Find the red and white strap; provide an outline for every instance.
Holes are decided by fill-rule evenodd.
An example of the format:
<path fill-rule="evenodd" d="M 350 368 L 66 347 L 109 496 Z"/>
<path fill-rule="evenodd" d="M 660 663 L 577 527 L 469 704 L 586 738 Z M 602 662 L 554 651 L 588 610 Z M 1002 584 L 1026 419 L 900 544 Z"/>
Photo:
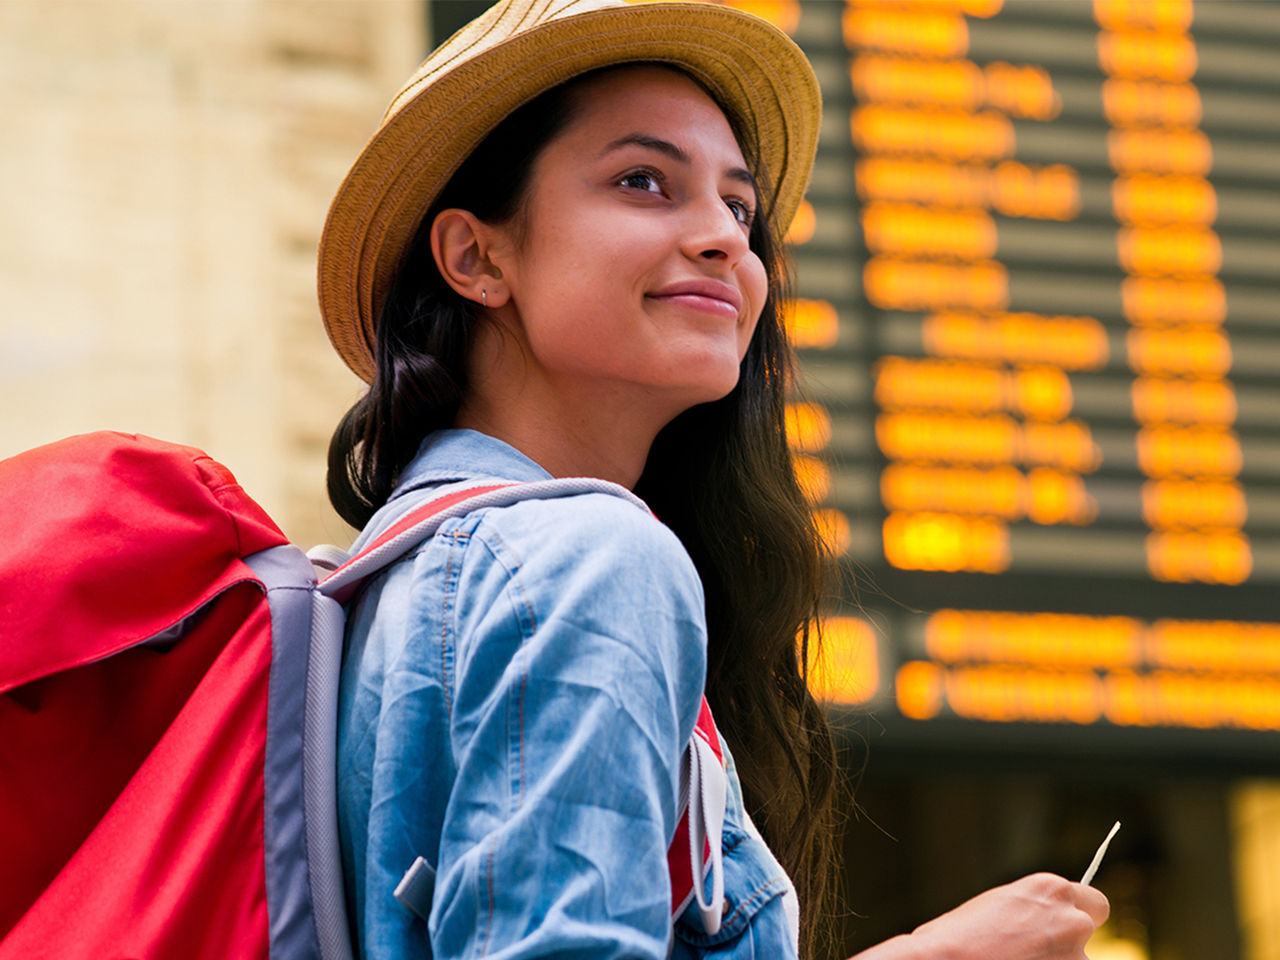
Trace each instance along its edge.
<path fill-rule="evenodd" d="M 724 882 L 721 841 L 726 804 L 727 782 L 723 753 L 708 702 L 704 695 L 696 725 L 683 759 L 680 790 L 680 817 L 675 835 L 668 851 L 668 862 L 672 885 L 672 916 L 678 916 L 696 899 L 705 933 L 717 933 L 721 925 Z M 707 897 L 706 880 L 710 873 L 711 895 Z"/>
<path fill-rule="evenodd" d="M 648 512 L 648 506 L 630 491 L 620 485 L 594 478 L 561 478 L 538 481 L 485 485 L 456 490 L 437 497 L 411 510 L 393 523 L 370 543 L 322 580 L 319 586 L 321 592 L 344 604 L 350 600 L 363 581 L 431 537 L 444 521 L 484 508 L 508 506 L 525 500 L 546 499 L 590 493 L 605 493 L 623 499 Z"/>

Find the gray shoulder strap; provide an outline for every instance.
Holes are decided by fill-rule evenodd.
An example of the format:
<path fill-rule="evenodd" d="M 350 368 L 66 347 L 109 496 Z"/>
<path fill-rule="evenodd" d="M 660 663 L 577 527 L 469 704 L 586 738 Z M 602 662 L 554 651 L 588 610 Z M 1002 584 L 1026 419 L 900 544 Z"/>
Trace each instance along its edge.
<path fill-rule="evenodd" d="M 298 548 L 289 545 L 270 548 L 245 559 L 267 591 L 271 614 L 272 644 L 264 770 L 264 804 L 268 914 L 271 956 L 325 960 L 351 960 L 352 952 L 345 906 L 338 841 L 335 786 L 337 677 L 343 638 L 342 609 L 317 592 L 312 566 Z"/>

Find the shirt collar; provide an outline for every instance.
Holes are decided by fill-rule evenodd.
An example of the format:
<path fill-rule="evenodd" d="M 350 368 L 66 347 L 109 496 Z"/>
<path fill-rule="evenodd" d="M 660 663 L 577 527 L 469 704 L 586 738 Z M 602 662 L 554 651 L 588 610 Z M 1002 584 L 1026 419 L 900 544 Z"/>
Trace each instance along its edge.
<path fill-rule="evenodd" d="M 535 462 L 507 443 L 477 431 L 468 429 L 443 429 L 428 434 L 414 458 L 405 468 L 391 496 L 392 500 L 412 490 L 435 485 L 491 479 L 513 481 L 532 481 L 550 479 L 551 475 Z"/>

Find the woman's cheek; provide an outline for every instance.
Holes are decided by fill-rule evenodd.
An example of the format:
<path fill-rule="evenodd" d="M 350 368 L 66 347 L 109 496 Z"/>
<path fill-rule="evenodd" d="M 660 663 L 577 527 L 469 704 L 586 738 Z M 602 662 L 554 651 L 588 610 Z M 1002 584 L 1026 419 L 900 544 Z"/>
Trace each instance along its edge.
<path fill-rule="evenodd" d="M 738 351 L 738 357 L 740 363 L 744 357 L 748 350 L 756 328 L 759 322 L 758 315 L 755 320 L 743 324 L 739 334 Z"/>
<path fill-rule="evenodd" d="M 740 359 L 745 355 L 764 308 L 768 293 L 766 276 L 763 265 L 753 256 L 755 260 L 749 281 L 745 284 L 748 300 L 754 312 L 754 318 L 743 324 L 739 339 L 739 349 Z"/>

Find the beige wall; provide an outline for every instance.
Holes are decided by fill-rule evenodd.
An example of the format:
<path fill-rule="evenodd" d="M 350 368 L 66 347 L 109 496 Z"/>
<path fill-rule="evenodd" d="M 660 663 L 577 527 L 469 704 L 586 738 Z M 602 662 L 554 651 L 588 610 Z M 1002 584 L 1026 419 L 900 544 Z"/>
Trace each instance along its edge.
<path fill-rule="evenodd" d="M 298 542 L 349 537 L 323 498 L 323 453 L 333 425 L 361 388 L 328 347 L 315 308 L 313 259 L 328 200 L 394 92 L 425 51 L 423 2 L 416 0 L 3 0 L 0 4 L 0 449 L 0 457 L 67 434 L 103 428 L 142 432 L 201 446 L 229 466 Z"/>

